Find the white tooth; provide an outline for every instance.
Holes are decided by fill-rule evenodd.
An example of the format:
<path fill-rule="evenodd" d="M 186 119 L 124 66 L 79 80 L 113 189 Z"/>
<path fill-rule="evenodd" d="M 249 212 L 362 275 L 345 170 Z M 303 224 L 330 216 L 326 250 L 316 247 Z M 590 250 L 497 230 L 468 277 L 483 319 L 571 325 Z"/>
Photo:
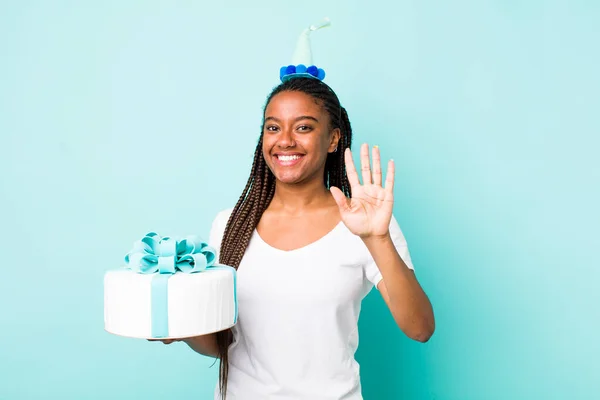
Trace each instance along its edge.
<path fill-rule="evenodd" d="M 294 155 L 292 156 L 278 156 L 279 159 L 283 161 L 288 161 L 295 160 L 300 158 L 300 156 Z"/>

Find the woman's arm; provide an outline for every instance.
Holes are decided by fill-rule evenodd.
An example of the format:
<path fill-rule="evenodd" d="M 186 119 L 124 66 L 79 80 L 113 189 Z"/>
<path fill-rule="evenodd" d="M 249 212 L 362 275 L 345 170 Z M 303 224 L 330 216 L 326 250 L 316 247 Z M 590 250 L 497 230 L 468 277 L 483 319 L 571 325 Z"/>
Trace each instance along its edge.
<path fill-rule="evenodd" d="M 432 306 L 427 296 L 418 282 L 413 270 L 406 265 L 398 253 L 390 234 L 380 237 L 374 237 L 362 238 L 383 278 L 378 285 L 378 289 L 389 308 L 399 328 L 411 339 L 421 342 L 427 342 L 433 334 L 435 329 L 435 321 Z"/>
<path fill-rule="evenodd" d="M 383 278 L 378 287 L 400 329 L 409 337 L 420 342 L 427 342 L 435 330 L 435 325 L 432 307 L 411 269 L 404 262 L 398 252 L 394 243 L 394 236 L 397 242 L 401 237 L 399 227 L 394 234 L 390 233 L 391 222 L 393 218 L 395 165 L 392 160 L 388 161 L 388 168 L 384 188 L 382 180 L 381 157 L 377 146 L 373 146 L 373 173 L 371 171 L 368 145 L 364 142 L 360 149 L 361 169 L 363 181 L 361 186 L 349 147 L 345 151 L 345 163 L 347 175 L 351 188 L 352 197 L 348 198 L 338 187 L 330 187 L 331 193 L 339 207 L 341 218 L 348 229 L 363 240 Z"/>

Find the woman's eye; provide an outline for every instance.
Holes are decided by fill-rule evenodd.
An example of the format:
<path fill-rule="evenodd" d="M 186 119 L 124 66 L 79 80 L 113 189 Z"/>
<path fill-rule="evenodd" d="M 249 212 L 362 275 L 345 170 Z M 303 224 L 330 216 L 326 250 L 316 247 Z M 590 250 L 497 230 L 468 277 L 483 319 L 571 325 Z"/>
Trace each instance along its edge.
<path fill-rule="evenodd" d="M 309 126 L 303 125 L 298 127 L 298 130 L 302 132 L 307 132 L 311 130 L 312 128 Z"/>
<path fill-rule="evenodd" d="M 278 129 L 276 126 L 267 126 L 266 129 L 268 131 L 274 132 L 275 131 Z"/>

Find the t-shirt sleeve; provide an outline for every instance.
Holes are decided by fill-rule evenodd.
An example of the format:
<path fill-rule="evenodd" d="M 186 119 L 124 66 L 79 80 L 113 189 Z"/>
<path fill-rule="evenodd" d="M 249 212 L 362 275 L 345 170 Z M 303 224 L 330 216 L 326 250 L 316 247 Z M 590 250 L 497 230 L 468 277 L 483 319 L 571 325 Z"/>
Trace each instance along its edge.
<path fill-rule="evenodd" d="M 217 254 L 217 259 L 220 254 L 220 248 L 222 240 L 229 217 L 231 215 L 232 209 L 226 209 L 218 212 L 212 222 L 209 235 L 208 244 L 216 250 Z"/>
<path fill-rule="evenodd" d="M 414 270 L 408 247 L 407 242 L 397 221 L 393 215 L 389 227 L 390 235 L 398 253 L 409 269 Z M 368 255 L 365 267 L 365 273 L 368 280 L 376 287 L 382 279 L 382 275 L 369 252 L 367 251 Z"/>

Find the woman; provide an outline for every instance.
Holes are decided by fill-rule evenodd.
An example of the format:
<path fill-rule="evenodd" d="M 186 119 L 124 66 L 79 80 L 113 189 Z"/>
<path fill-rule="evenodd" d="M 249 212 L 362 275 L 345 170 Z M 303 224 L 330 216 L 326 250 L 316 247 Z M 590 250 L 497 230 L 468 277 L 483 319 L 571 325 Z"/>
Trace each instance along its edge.
<path fill-rule="evenodd" d="M 384 186 L 378 147 L 373 147 L 371 171 L 368 146 L 363 144 L 360 152 L 362 185 L 353 163 L 350 148 L 352 131 L 346 111 L 328 85 L 317 79 L 295 78 L 282 83 L 269 96 L 265 107 L 263 128 L 255 153 L 249 180 L 233 210 L 221 211 L 213 221 L 209 244 L 220 249 L 220 262 L 238 268 L 239 321 L 232 330 L 184 340 L 196 352 L 221 359 L 220 383 L 215 391 L 215 400 L 224 392 L 228 399 L 361 399 L 359 368 L 354 358 L 358 342 L 357 325 L 361 301 L 375 285 L 379 290 L 399 327 L 408 337 L 421 342 L 427 341 L 434 332 L 434 318 L 431 304 L 416 279 L 405 239 L 392 213 L 393 201 L 394 163 L 390 160 Z"/>

